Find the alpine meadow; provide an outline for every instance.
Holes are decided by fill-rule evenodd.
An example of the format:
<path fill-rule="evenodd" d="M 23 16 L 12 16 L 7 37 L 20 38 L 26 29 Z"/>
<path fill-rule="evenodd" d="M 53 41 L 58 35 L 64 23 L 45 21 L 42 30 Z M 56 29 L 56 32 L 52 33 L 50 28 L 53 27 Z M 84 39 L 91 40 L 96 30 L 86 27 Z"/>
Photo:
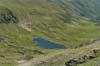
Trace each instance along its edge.
<path fill-rule="evenodd" d="M 100 66 L 100 0 L 0 0 L 0 66 Z"/>

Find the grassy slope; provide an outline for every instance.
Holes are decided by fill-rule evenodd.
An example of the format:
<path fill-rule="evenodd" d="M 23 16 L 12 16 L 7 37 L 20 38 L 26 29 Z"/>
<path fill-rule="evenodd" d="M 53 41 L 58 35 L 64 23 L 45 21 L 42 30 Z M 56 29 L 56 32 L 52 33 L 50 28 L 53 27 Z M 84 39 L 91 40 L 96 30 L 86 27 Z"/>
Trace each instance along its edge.
<path fill-rule="evenodd" d="M 65 62 L 71 59 L 81 57 L 85 55 L 92 54 L 91 51 L 94 49 L 100 48 L 100 43 L 99 45 L 100 41 L 95 41 L 97 42 L 93 43 L 90 45 L 75 49 L 60 50 L 58 51 L 60 52 L 56 51 L 52 53 L 47 54 L 49 55 L 44 56 L 44 55 L 37 57 L 32 60 L 30 60 L 30 61 L 23 64 L 16 65 L 19 66 L 26 66 L 24 65 L 29 66 L 65 66 Z M 100 60 L 99 61 L 99 57 L 96 58 L 92 60 L 87 60 L 89 61 L 83 64 L 77 66 L 90 66 L 92 62 L 93 66 L 94 65 L 98 65 Z M 96 61 L 96 64 L 95 63 Z"/>
<path fill-rule="evenodd" d="M 15 1 L 15 2 L 11 3 L 13 2 L 7 2 L 4 4 L 3 5 L 11 9 L 16 15 L 20 20 L 21 18 L 20 22 L 24 24 L 25 23 L 32 23 L 31 29 L 32 29 L 31 35 L 34 37 L 39 37 L 37 36 L 41 37 L 41 36 L 46 38 L 50 40 L 51 41 L 57 42 L 61 44 L 65 44 L 67 48 L 68 47 L 72 47 L 68 45 L 73 45 L 74 43 L 77 44 L 82 44 L 78 42 L 82 42 L 87 42 L 88 40 L 87 36 L 88 38 L 89 36 L 89 40 L 95 39 L 95 33 L 98 33 L 98 34 L 96 34 L 98 37 L 99 33 L 98 32 L 99 28 L 94 25 L 95 24 L 89 23 L 89 21 L 79 18 L 81 19 L 78 19 L 74 18 L 68 14 L 67 10 L 65 10 L 61 8 L 57 4 L 51 3 L 49 3 L 45 0 L 39 4 L 38 0 L 37 2 L 36 0 L 36 4 L 34 4 L 35 0 L 31 2 L 31 0 L 27 1 L 20 0 L 16 2 L 16 0 Z M 70 25 L 70 24 L 67 25 L 66 23 L 75 23 L 73 27 L 73 24 Z M 80 40 L 78 41 L 78 38 L 80 38 L 82 37 L 82 40 L 82 41 Z M 84 34 L 88 34 L 86 33 L 90 34 L 88 36 Z M 71 42 L 73 41 L 73 43 L 69 43 Z M 46 4 L 43 3 L 48 3 Z M 26 4 L 27 2 L 27 6 Z M 24 6 L 25 4 L 25 8 Z M 82 36 L 85 35 L 83 36 L 85 37 L 83 37 Z M 56 7 L 53 7 L 54 6 Z M 82 31 L 84 32 L 81 32 Z M 92 37 L 93 35 L 93 38 Z M 71 38 L 72 37 L 74 38 Z M 68 40 L 68 43 L 67 42 Z"/>
<path fill-rule="evenodd" d="M 100 6 L 99 2 L 100 2 L 99 0 L 94 0 L 96 1 L 92 0 L 59 0 L 60 2 L 61 3 L 62 1 L 63 5 L 64 5 L 70 8 L 68 9 L 74 12 L 75 15 L 75 13 L 80 14 L 78 15 L 85 17 L 83 16 L 87 17 L 94 21 L 100 20 L 99 17 L 100 17 L 99 12 L 100 14 L 100 8 L 99 10 Z M 91 18 L 92 18 L 93 19 L 91 19 Z M 57 0 L 57 1 L 58 1 L 58 0 Z"/>
<path fill-rule="evenodd" d="M 4 57 L 6 58 L 0 58 L 0 65 L 5 66 L 13 66 L 17 63 L 13 62 L 17 60 L 14 59 L 23 58 L 23 55 L 20 53 L 25 53 L 25 56 L 30 56 L 35 57 L 39 54 L 38 53 L 33 51 L 33 50 L 37 50 L 42 51 L 46 54 L 50 53 L 49 52 L 49 51 L 52 52 L 52 51 L 38 47 L 32 42 L 32 38 L 37 37 L 43 37 L 53 42 L 57 43 L 62 44 L 69 48 L 78 47 L 88 44 L 88 42 L 91 43 L 91 41 L 100 37 L 100 28 L 95 25 L 96 24 L 91 23 L 87 20 L 80 18 L 82 17 L 77 18 L 73 18 L 73 16 L 70 16 L 67 10 L 60 8 L 62 7 L 57 4 L 47 2 L 49 1 L 43 0 L 44 1 L 40 2 L 42 0 L 33 0 L 35 1 L 29 0 L 8 0 L 10 1 L 5 0 L 1 0 L 0 2 L 2 6 L 6 7 L 12 10 L 17 17 L 19 18 L 20 22 L 20 23 L 16 25 L 17 24 L 0 24 L 0 37 L 4 38 L 4 40 L 0 42 L 0 53 L 6 56 Z M 31 32 L 27 31 L 26 29 L 21 26 L 19 26 L 19 24 L 23 24 L 24 25 L 26 23 L 31 23 L 31 26 L 24 26 L 32 30 Z M 2 61 L 3 60 L 5 61 Z"/>

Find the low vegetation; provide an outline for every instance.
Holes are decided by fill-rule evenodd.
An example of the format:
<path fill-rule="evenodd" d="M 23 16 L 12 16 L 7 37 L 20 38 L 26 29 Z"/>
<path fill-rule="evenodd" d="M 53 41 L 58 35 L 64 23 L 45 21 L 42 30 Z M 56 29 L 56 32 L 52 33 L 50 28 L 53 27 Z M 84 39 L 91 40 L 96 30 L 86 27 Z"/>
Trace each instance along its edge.
<path fill-rule="evenodd" d="M 80 54 L 84 49 L 84 53 L 86 53 L 92 48 L 100 48 L 100 46 L 97 44 L 92 44 L 94 43 L 100 39 L 100 28 L 97 20 L 96 19 L 97 22 L 93 22 L 94 20 L 91 21 L 91 19 L 98 16 L 99 15 L 94 15 L 94 11 L 92 15 L 88 13 L 85 14 L 85 11 L 81 10 L 81 8 L 87 1 L 86 2 L 81 0 L 69 1 L 61 0 L 57 1 L 47 0 L 40 1 L 42 0 L 8 0 L 10 1 L 4 0 L 0 0 L 0 42 L 0 66 L 14 66 L 18 64 L 30 61 L 29 63 L 31 63 L 31 60 L 33 60 L 33 64 L 38 61 L 45 60 L 41 63 L 44 63 L 46 59 L 47 64 L 45 65 L 48 66 L 64 66 L 66 62 L 70 60 L 69 58 L 71 58 L 75 52 L 75 55 Z M 45 39 L 55 43 L 64 45 L 67 49 L 62 50 L 58 50 L 54 49 L 53 50 L 42 48 L 36 45 L 36 43 L 31 41 L 34 38 L 38 38 L 36 37 L 41 37 L 45 38 Z M 99 64 L 99 56 L 95 58 L 86 62 L 87 63 L 80 64 L 78 65 L 85 65 L 90 66 L 87 64 L 91 64 L 95 59 L 97 59 Z M 88 11 L 92 10 L 91 9 L 89 6 L 90 9 L 88 10 L 86 7 L 84 10 Z M 81 11 L 77 11 L 76 7 L 79 6 L 80 6 L 78 10 L 80 10 Z M 75 9 L 75 13 L 74 11 L 70 9 Z M 55 56 L 59 57 L 57 58 L 57 60 Z M 79 3 L 78 4 L 78 5 L 75 4 Z M 43 57 L 46 56 L 46 58 Z M 81 4 L 84 3 L 83 5 Z M 53 61 L 55 62 L 50 62 Z M 35 65 L 38 66 L 40 65 Z"/>

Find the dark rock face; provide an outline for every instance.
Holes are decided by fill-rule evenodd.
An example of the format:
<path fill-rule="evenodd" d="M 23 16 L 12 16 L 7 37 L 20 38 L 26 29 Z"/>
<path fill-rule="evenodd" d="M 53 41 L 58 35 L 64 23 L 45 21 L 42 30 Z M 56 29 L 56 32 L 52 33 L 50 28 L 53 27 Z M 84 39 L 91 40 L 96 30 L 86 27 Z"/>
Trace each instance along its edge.
<path fill-rule="evenodd" d="M 93 59 L 97 58 L 98 56 L 99 53 L 100 55 L 100 49 L 98 48 L 91 50 L 92 52 L 91 53 L 93 54 L 88 54 L 78 57 L 72 59 L 66 62 L 65 61 L 65 66 L 78 66 L 76 65 L 81 64 Z M 76 59 L 78 60 L 75 60 Z"/>
<path fill-rule="evenodd" d="M 17 23 L 18 21 L 18 19 L 13 13 L 10 9 L 4 7 L 0 7 L 0 23 L 8 23 L 12 22 L 13 23 Z"/>

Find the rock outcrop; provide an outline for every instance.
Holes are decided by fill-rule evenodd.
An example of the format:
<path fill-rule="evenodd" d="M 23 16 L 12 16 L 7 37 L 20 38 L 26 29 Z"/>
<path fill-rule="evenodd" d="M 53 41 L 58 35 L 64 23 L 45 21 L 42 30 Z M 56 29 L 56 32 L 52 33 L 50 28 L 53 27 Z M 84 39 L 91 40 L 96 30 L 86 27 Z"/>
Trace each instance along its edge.
<path fill-rule="evenodd" d="M 77 66 L 77 64 L 81 64 L 86 62 L 87 61 L 94 59 L 98 57 L 98 54 L 100 54 L 100 49 L 96 48 L 97 49 L 94 49 L 89 53 L 80 57 L 78 57 L 71 59 L 65 63 L 65 66 Z"/>
<path fill-rule="evenodd" d="M 13 23 L 17 23 L 18 21 L 18 19 L 10 9 L 3 7 L 0 6 L 0 23 L 8 23 L 12 22 Z"/>

